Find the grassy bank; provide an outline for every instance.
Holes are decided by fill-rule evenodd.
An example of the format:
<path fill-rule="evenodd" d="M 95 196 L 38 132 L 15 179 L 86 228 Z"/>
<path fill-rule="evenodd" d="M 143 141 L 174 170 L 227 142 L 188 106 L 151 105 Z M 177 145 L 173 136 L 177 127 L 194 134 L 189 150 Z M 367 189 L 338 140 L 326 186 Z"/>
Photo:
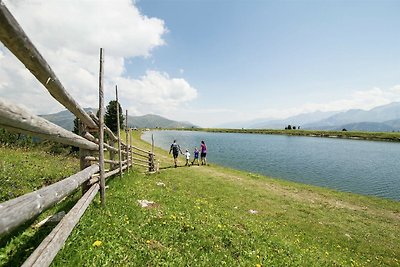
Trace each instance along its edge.
<path fill-rule="evenodd" d="M 400 266 L 400 246 L 398 242 L 400 235 L 400 202 L 332 191 L 316 187 L 293 183 L 213 165 L 172 168 L 172 159 L 166 152 L 156 148 L 157 156 L 163 168 L 159 174 L 145 175 L 140 169 L 109 181 L 106 196 L 107 207 L 103 209 L 97 196 L 54 261 L 53 266 L 229 266 Z M 135 133 L 135 145 L 149 148 L 149 145 L 140 140 L 139 133 Z M 28 253 L 19 253 L 19 262 L 14 255 L 13 266 L 21 264 Z M 140 207 L 137 200 L 147 200 L 155 202 L 147 208 Z M 22 250 L 31 250 L 34 238 L 28 240 Z M 0 247 L 0 258 L 9 250 Z M 1 264 L 10 265 L 5 259 Z M 182 156 L 179 163 L 185 162 Z"/>
<path fill-rule="evenodd" d="M 329 138 L 342 138 L 351 139 L 368 140 L 383 141 L 400 142 L 400 132 L 377 132 L 355 131 L 335 131 L 313 130 L 285 130 L 263 129 L 236 129 L 214 128 L 187 128 L 183 129 L 172 129 L 174 130 L 197 131 L 211 132 L 228 133 L 237 133 L 260 134 L 274 134 L 296 136 L 324 137 Z"/>
<path fill-rule="evenodd" d="M 320 188 L 276 180 L 262 176 L 216 166 L 167 168 L 173 164 L 167 152 L 156 149 L 163 168 L 159 174 L 146 175 L 136 171 L 110 181 L 107 193 L 107 209 L 101 209 L 98 198 L 91 206 L 54 262 L 55 266 L 129 265 L 134 266 L 214 266 L 218 265 L 235 266 L 336 266 L 399 266 L 400 247 L 399 243 L 400 203 L 392 201 L 332 191 Z M 155 201 L 149 208 L 143 208 L 138 205 L 138 200 Z M 135 143 L 143 145 L 136 135 Z"/>

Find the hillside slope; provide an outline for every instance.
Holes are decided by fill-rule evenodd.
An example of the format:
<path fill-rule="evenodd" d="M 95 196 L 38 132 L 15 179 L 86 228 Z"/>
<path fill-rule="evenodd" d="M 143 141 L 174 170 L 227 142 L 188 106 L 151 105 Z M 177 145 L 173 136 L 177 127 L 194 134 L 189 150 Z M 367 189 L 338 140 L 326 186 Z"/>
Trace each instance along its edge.
<path fill-rule="evenodd" d="M 181 122 L 168 119 L 158 115 L 148 114 L 141 116 L 128 116 L 128 121 L 129 127 L 146 128 L 155 128 L 159 127 L 164 128 L 187 128 L 198 127 L 193 124 L 189 122 Z M 39 115 L 42 117 L 70 131 L 74 130 L 73 129 L 73 121 L 75 117 L 70 111 L 66 110 L 57 113 L 44 115 Z M 85 108 L 86 113 L 90 111 L 96 114 L 97 110 L 93 108 Z"/>

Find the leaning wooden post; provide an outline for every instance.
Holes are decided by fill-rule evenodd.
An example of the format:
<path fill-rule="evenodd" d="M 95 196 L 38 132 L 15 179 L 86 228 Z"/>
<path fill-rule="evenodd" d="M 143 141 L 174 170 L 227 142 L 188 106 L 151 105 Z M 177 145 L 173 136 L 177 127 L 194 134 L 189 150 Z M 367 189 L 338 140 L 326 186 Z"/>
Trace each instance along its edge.
<path fill-rule="evenodd" d="M 117 84 L 115 88 L 116 98 L 116 102 L 117 108 L 116 106 L 117 112 L 117 128 L 118 144 L 119 162 L 119 170 L 120 176 L 122 179 L 122 153 L 121 146 L 120 129 L 120 123 L 119 110 L 120 106 L 118 100 L 118 93 Z"/>
<path fill-rule="evenodd" d="M 105 181 L 104 158 L 104 92 L 103 87 L 104 57 L 104 53 L 103 48 L 100 48 L 100 59 L 99 82 L 99 157 L 100 179 L 100 193 L 101 203 L 104 208 L 105 206 Z"/>
<path fill-rule="evenodd" d="M 126 143 L 125 141 L 126 145 L 126 152 L 127 168 L 127 172 L 129 172 L 129 159 L 130 161 L 129 152 L 129 142 L 128 133 L 129 135 L 128 130 L 128 110 L 126 110 L 126 114 L 125 129 Z"/>

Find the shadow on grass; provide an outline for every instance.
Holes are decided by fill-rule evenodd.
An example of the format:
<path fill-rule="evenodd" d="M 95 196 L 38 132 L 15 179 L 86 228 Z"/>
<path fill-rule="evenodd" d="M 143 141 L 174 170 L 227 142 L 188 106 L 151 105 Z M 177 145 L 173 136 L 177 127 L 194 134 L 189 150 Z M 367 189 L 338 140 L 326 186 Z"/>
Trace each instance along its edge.
<path fill-rule="evenodd" d="M 11 246 L 10 248 L 5 250 L 9 255 L 4 255 L 7 259 L 6 261 L 0 264 L 5 264 L 2 266 L 21 266 L 31 254 L 40 244 L 47 236 L 57 225 L 47 226 L 43 226 L 38 229 L 32 236 L 27 238 L 24 241 L 24 235 L 28 234 L 27 232 L 31 230 L 30 228 L 36 218 L 25 223 L 10 233 L 0 239 L 0 248 Z M 66 213 L 78 202 L 77 193 L 59 205 L 60 206 L 51 213 L 55 214 L 61 211 L 65 211 Z"/>

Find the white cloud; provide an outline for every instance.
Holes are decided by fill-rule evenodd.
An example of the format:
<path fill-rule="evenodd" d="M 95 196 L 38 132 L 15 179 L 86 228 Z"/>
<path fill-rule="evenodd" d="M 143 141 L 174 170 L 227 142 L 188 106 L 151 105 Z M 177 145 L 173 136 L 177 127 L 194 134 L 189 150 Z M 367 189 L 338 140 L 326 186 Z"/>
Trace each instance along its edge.
<path fill-rule="evenodd" d="M 131 0 L 100 1 L 84 0 L 61 0 L 57 1 L 37 0 L 16 0 L 4 2 L 32 41 L 48 62 L 62 83 L 71 95 L 84 107 L 97 107 L 98 93 L 99 48 L 103 47 L 105 51 L 105 73 L 106 95 L 109 99 L 114 98 L 113 93 L 114 84 L 120 82 L 121 100 L 124 108 L 130 107 L 134 113 L 157 112 L 150 107 L 175 107 L 196 97 L 197 91 L 193 88 L 183 79 L 170 78 L 168 74 L 153 71 L 149 71 L 139 79 L 129 78 L 124 63 L 133 57 L 149 57 L 153 49 L 164 44 L 163 36 L 167 31 L 163 21 L 157 18 L 150 18 L 142 14 Z M 62 109 L 58 102 L 50 97 L 46 90 L 4 46 L 0 45 L 0 95 L 9 100 L 26 105 L 37 113 L 48 113 L 57 111 Z"/>
<path fill-rule="evenodd" d="M 330 101 L 323 103 L 307 103 L 298 107 L 286 109 L 265 109 L 261 111 L 261 117 L 274 118 L 283 118 L 309 112 L 320 111 L 339 111 L 353 109 L 359 109 L 368 110 L 378 106 L 388 104 L 396 101 L 400 101 L 400 85 L 396 85 L 388 89 L 374 88 L 367 90 L 360 90 L 352 92 L 348 97 L 334 101 Z"/>
<path fill-rule="evenodd" d="M 170 78 L 168 74 L 155 71 L 147 71 L 146 74 L 139 79 L 135 80 L 120 77 L 116 82 L 119 86 L 119 92 L 126 97 L 120 101 L 123 106 L 125 101 L 130 103 L 134 103 L 140 113 L 151 113 L 166 114 L 171 111 L 175 110 L 189 101 L 197 97 L 197 91 L 187 83 L 184 79 L 176 78 Z"/>

